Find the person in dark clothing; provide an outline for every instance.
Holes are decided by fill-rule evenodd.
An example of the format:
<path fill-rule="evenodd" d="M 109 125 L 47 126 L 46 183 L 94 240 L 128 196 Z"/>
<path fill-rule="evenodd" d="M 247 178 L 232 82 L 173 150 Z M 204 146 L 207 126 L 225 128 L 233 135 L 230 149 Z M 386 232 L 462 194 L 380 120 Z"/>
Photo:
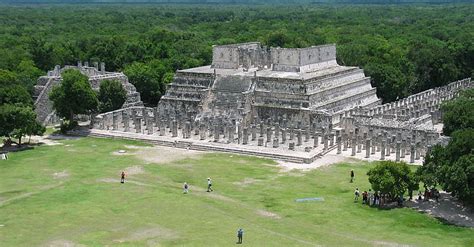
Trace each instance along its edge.
<path fill-rule="evenodd" d="M 237 232 L 238 241 L 237 244 L 242 244 L 243 240 L 243 234 L 244 232 L 242 228 L 239 228 Z"/>
<path fill-rule="evenodd" d="M 352 183 L 354 181 L 354 177 L 355 175 L 353 170 L 352 168 L 350 174 L 351 178 L 350 182 Z"/>
<path fill-rule="evenodd" d="M 213 191 L 212 186 L 212 182 L 211 178 L 206 179 L 208 180 L 208 185 L 207 192 L 209 192 Z"/>
<path fill-rule="evenodd" d="M 126 175 L 124 171 L 122 171 L 121 176 L 121 183 L 123 184 L 125 180 L 125 177 Z"/>

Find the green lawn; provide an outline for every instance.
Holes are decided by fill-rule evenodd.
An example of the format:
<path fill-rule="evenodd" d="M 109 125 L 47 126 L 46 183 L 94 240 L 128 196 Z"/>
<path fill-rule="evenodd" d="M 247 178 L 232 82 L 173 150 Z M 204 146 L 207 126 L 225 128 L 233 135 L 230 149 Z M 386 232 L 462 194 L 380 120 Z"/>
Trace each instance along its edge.
<path fill-rule="evenodd" d="M 244 245 L 253 246 L 392 246 L 398 244 L 421 246 L 474 246 L 474 230 L 444 224 L 437 220 L 409 209 L 378 210 L 353 202 L 353 191 L 356 186 L 363 190 L 369 186 L 365 173 L 372 165 L 367 163 L 334 165 L 309 172 L 279 172 L 275 162 L 265 159 L 225 154 L 207 154 L 164 164 L 149 164 L 132 155 L 117 156 L 111 153 L 130 145 L 144 145 L 137 142 L 85 138 L 61 141 L 64 145 L 38 147 L 34 149 L 10 154 L 10 160 L 0 162 L 0 246 L 38 246 L 68 242 L 90 246 L 235 246 L 237 229 L 241 226 L 245 230 Z M 144 166 L 144 173 L 129 176 L 129 181 L 123 185 L 118 182 L 120 170 L 132 166 Z M 295 199 L 305 197 L 323 197 L 325 202 L 295 203 Z M 205 193 L 206 180 L 209 176 L 213 178 L 215 192 Z M 357 179 L 354 184 L 349 183 L 348 175 L 351 168 L 355 170 Z M 183 181 L 190 183 L 190 194 L 184 195 L 181 188 Z M 54 173 L 67 171 L 68 176 L 57 178 Z"/>

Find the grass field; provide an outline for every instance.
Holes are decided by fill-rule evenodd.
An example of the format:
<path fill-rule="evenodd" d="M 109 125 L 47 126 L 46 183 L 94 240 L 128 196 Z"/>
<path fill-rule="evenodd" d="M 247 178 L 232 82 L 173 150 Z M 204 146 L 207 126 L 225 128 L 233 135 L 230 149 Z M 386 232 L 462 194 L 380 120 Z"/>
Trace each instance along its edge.
<path fill-rule="evenodd" d="M 474 246 L 474 230 L 444 224 L 437 220 L 409 209 L 378 210 L 353 202 L 353 188 L 368 189 L 369 185 L 365 173 L 373 165 L 366 163 L 334 165 L 307 172 L 281 172 L 275 162 L 265 159 L 225 154 L 205 154 L 159 164 L 147 162 L 135 155 L 113 155 L 115 151 L 122 149 L 134 152 L 128 145 L 144 145 L 137 142 L 84 138 L 61 141 L 63 145 L 37 147 L 34 149 L 10 154 L 9 161 L 0 161 L 0 246 L 62 246 L 76 244 L 92 246 L 235 246 L 237 228 L 242 227 L 245 231 L 243 245 L 254 246 L 394 246 L 401 244 L 420 246 Z M 118 182 L 121 170 L 129 167 L 138 167 L 123 185 Z M 324 197 L 324 202 L 295 203 L 295 199 L 306 197 Z M 212 177 L 215 192 L 205 193 L 206 177 Z M 356 174 L 356 183 L 350 184 L 348 178 L 349 170 L 353 168 Z M 185 180 L 191 185 L 189 194 L 182 194 L 182 184 Z"/>

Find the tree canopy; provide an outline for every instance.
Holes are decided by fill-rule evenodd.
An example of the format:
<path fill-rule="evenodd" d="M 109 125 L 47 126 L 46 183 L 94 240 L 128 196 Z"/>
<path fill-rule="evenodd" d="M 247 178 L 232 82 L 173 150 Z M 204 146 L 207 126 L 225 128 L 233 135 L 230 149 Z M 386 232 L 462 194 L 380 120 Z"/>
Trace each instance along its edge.
<path fill-rule="evenodd" d="M 121 81 L 115 80 L 105 80 L 101 82 L 100 87 L 98 99 L 99 99 L 99 110 L 101 113 L 116 110 L 122 107 L 126 99 L 126 92 L 122 85 Z"/>
<path fill-rule="evenodd" d="M 91 87 L 88 80 L 88 77 L 82 74 L 77 70 L 71 69 L 63 72 L 62 75 L 62 82 L 57 86 L 53 88 L 49 96 L 50 100 L 53 102 L 53 106 L 58 116 L 62 117 L 70 121 L 74 121 L 74 116 L 78 114 L 89 114 L 97 110 L 98 104 L 98 100 L 96 94 Z"/>

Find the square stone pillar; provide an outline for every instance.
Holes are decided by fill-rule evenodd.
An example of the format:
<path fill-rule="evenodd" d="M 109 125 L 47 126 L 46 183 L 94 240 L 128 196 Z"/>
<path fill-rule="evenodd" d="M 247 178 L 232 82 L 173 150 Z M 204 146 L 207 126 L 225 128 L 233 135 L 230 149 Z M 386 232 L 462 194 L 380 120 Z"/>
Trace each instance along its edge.
<path fill-rule="evenodd" d="M 185 135 L 184 133 L 184 138 L 187 139 L 191 138 L 191 123 L 190 121 L 186 121 L 185 124 L 184 129 Z"/>
<path fill-rule="evenodd" d="M 118 113 L 116 112 L 112 112 L 112 130 L 118 130 Z"/>
<path fill-rule="evenodd" d="M 147 119 L 146 117 L 147 121 L 146 119 L 147 123 L 146 125 L 147 133 L 148 135 L 152 135 L 154 131 L 153 122 L 153 118 L 148 117 Z"/>
<path fill-rule="evenodd" d="M 228 137 L 228 142 L 226 143 L 233 143 L 234 141 L 234 134 L 235 130 L 234 126 L 230 125 L 231 126 L 227 127 Z"/>
<path fill-rule="evenodd" d="M 356 154 L 357 141 L 357 137 L 354 136 L 352 140 L 352 147 L 351 145 L 352 151 L 351 156 L 355 156 Z"/>
<path fill-rule="evenodd" d="M 415 161 L 415 144 L 413 143 L 411 143 L 410 148 L 410 163 L 414 163 Z"/>
<path fill-rule="evenodd" d="M 368 137 L 365 141 L 365 158 L 370 158 L 370 151 L 371 141 Z"/>
<path fill-rule="evenodd" d="M 178 135 L 178 121 L 176 120 L 172 120 L 171 129 L 172 133 L 172 137 L 177 137 Z"/>
<path fill-rule="evenodd" d="M 273 148 L 278 148 L 279 146 L 279 139 L 278 138 L 274 138 L 273 141 Z"/>
<path fill-rule="evenodd" d="M 128 132 L 130 131 L 129 126 L 129 118 L 128 113 L 125 109 L 122 113 L 122 117 L 124 128 L 124 132 Z"/>
<path fill-rule="evenodd" d="M 329 135 L 329 146 L 333 146 L 334 144 L 334 135 L 335 134 L 331 133 Z"/>
<path fill-rule="evenodd" d="M 305 129 L 305 136 L 304 141 L 307 142 L 309 141 L 310 137 L 310 129 L 311 128 L 307 127 Z"/>
<path fill-rule="evenodd" d="M 338 135 L 336 138 L 337 148 L 337 154 L 341 154 L 342 137 Z M 316 140 L 315 143 L 317 142 Z"/>
<path fill-rule="evenodd" d="M 219 127 L 216 123 L 214 126 L 214 135 L 213 133 L 214 137 L 214 142 L 219 142 L 220 132 Z"/>
<path fill-rule="evenodd" d="M 386 149 L 385 148 L 386 144 L 386 140 L 384 139 L 381 140 L 380 156 L 380 160 L 385 160 L 385 153 Z"/>
<path fill-rule="evenodd" d="M 248 143 L 249 136 L 248 134 L 248 130 L 245 126 L 243 129 L 243 138 L 242 143 L 243 145 L 247 145 Z"/>
<path fill-rule="evenodd" d="M 137 118 L 135 120 L 135 127 L 136 133 L 140 133 L 142 132 L 141 129 L 142 126 L 141 121 L 143 119 Z"/>
<path fill-rule="evenodd" d="M 166 130 L 166 122 L 165 120 L 161 120 L 161 122 L 159 128 L 159 135 L 161 136 L 165 136 Z"/>
<path fill-rule="evenodd" d="M 319 134 L 320 133 L 316 132 L 314 134 L 314 140 L 313 147 L 316 148 L 317 148 L 319 144 L 318 141 L 319 143 L 318 137 L 319 139 Z"/>
<path fill-rule="evenodd" d="M 289 150 L 290 150 L 294 151 L 295 149 L 295 143 L 294 142 L 290 142 L 289 145 Z"/>
<path fill-rule="evenodd" d="M 347 151 L 348 145 L 348 141 L 349 139 L 348 134 L 344 133 L 342 136 L 343 151 Z"/>
<path fill-rule="evenodd" d="M 290 140 L 294 140 L 295 130 L 294 129 L 290 127 L 289 131 L 290 133 L 289 141 Z"/>
<path fill-rule="evenodd" d="M 390 146 L 391 146 L 390 142 L 390 138 L 387 138 L 386 141 L 386 147 L 385 154 L 386 156 L 390 156 Z"/>
<path fill-rule="evenodd" d="M 363 139 L 362 141 L 359 135 L 356 135 L 357 151 L 357 153 L 361 153 L 362 149 L 362 145 Z"/>
<path fill-rule="evenodd" d="M 258 145 L 259 146 L 263 146 L 264 140 L 264 138 L 263 137 L 259 137 L 258 140 L 257 146 Z"/>
<path fill-rule="evenodd" d="M 396 143 L 396 161 L 400 161 L 401 144 L 401 143 L 402 142 L 398 141 Z"/>
<path fill-rule="evenodd" d="M 282 128 L 281 131 L 282 132 L 281 136 L 282 144 L 285 144 L 286 142 L 287 134 L 287 130 L 286 128 Z"/>
<path fill-rule="evenodd" d="M 260 126 L 260 131 L 259 136 L 262 137 L 264 136 L 265 129 L 264 128 L 264 122 L 262 121 L 261 120 L 260 124 L 259 128 Z"/>
<path fill-rule="evenodd" d="M 406 148 L 406 140 L 402 139 L 401 146 L 401 151 L 400 158 L 405 158 Z"/>
<path fill-rule="evenodd" d="M 278 122 L 275 127 L 275 131 L 274 129 L 275 133 L 275 138 L 280 138 L 280 126 Z"/>
<path fill-rule="evenodd" d="M 257 134 L 257 130 L 256 125 L 251 125 L 251 140 L 254 141 L 256 140 Z"/>
<path fill-rule="evenodd" d="M 420 142 L 417 142 L 415 147 L 416 149 L 415 156 L 415 160 L 419 160 L 421 155 L 421 153 L 420 155 L 421 151 Z"/>
<path fill-rule="evenodd" d="M 297 146 L 301 146 L 302 144 L 302 132 L 299 128 L 297 131 Z"/>
<path fill-rule="evenodd" d="M 205 124 L 204 123 L 200 123 L 199 128 L 199 132 L 200 140 L 205 140 L 206 138 L 206 130 L 207 128 Z"/>
<path fill-rule="evenodd" d="M 271 142 L 272 140 L 272 129 L 271 127 L 267 127 L 266 132 L 266 142 Z"/>

